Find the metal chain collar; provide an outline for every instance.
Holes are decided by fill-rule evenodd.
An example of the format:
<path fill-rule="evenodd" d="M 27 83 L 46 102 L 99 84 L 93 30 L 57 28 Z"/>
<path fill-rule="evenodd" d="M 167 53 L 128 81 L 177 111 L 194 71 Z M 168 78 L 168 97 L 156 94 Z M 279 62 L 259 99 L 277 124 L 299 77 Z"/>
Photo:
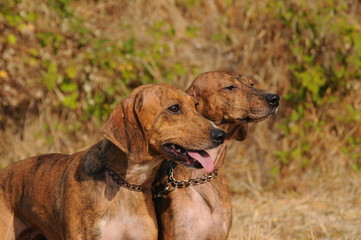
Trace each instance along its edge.
<path fill-rule="evenodd" d="M 105 155 L 104 157 L 101 153 L 101 149 L 99 149 L 98 154 L 99 159 L 101 160 L 110 177 L 120 186 L 130 190 L 133 191 L 140 192 L 144 192 L 147 190 L 144 186 L 138 185 L 128 184 L 130 183 L 126 182 L 113 170 L 111 168 L 106 162 Z"/>
<path fill-rule="evenodd" d="M 173 191 L 178 188 L 183 188 L 191 186 L 203 184 L 211 181 L 219 176 L 219 170 L 217 169 L 212 172 L 196 178 L 191 178 L 188 180 L 176 180 L 174 177 L 174 164 L 171 162 L 169 167 L 168 178 L 167 182 L 162 190 L 157 193 L 154 193 L 154 198 L 158 198 L 168 193 Z"/>

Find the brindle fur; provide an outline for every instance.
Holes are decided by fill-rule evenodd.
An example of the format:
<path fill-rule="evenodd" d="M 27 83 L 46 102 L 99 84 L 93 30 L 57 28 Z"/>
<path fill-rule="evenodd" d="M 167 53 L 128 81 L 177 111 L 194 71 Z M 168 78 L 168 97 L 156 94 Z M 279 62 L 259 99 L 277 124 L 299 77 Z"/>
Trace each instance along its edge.
<path fill-rule="evenodd" d="M 202 115 L 211 120 L 219 127 L 229 134 L 223 145 L 219 146 L 217 158 L 215 161 L 215 169 L 220 169 L 220 176 L 212 181 L 208 183 L 175 190 L 155 201 L 159 227 L 159 239 L 186 240 L 211 240 L 226 239 L 231 228 L 232 216 L 230 196 L 228 189 L 228 185 L 222 165 L 224 161 L 227 145 L 232 138 L 236 140 L 241 141 L 245 139 L 247 134 L 247 121 L 260 121 L 274 114 L 278 105 L 275 107 L 270 106 L 266 100 L 267 92 L 254 88 L 250 78 L 232 72 L 224 71 L 215 71 L 202 74 L 195 79 L 193 83 L 187 91 L 190 95 L 195 97 L 198 104 L 198 110 Z M 174 170 L 174 175 L 176 179 L 181 180 L 197 177 L 205 174 L 205 170 L 191 170 L 186 168 L 179 164 Z M 158 173 L 158 183 L 167 181 L 164 175 L 167 166 L 166 161 L 162 166 Z M 225 89 L 230 86 L 237 87 L 233 89 Z"/>
<path fill-rule="evenodd" d="M 141 192 L 131 191 L 117 185 L 105 170 L 97 155 L 100 148 L 108 162 L 106 163 L 126 181 L 131 184 L 140 185 L 150 189 L 156 172 L 164 158 L 170 158 L 160 147 L 167 142 L 172 142 L 184 147 L 197 150 L 206 149 L 218 146 L 211 138 L 211 131 L 215 129 L 214 124 L 202 117 L 196 110 L 194 99 L 178 88 L 160 85 L 146 85 L 138 88 L 115 109 L 105 127 L 105 138 L 88 149 L 71 155 L 63 154 L 48 154 L 30 158 L 10 164 L 0 174 L 0 239 L 49 239 L 53 240 L 92 239 L 157 239 L 158 235 L 157 225 L 151 191 Z M 182 112 L 178 114 L 173 114 L 166 109 L 175 104 L 180 105 Z"/>

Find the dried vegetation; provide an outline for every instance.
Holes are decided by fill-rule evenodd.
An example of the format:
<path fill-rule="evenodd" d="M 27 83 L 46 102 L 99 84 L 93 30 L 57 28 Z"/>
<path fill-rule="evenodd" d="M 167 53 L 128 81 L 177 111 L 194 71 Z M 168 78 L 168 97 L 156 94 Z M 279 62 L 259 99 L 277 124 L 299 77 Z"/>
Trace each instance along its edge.
<path fill-rule="evenodd" d="M 316 0 L 218 1 L 196 0 L 106 1 L 86 0 L 3 0 L 0 5 L 0 168 L 13 161 L 41 153 L 54 152 L 70 153 L 83 149 L 100 139 L 102 126 L 114 106 L 136 86 L 147 83 L 169 83 L 186 88 L 199 73 L 219 69 L 227 69 L 253 76 L 256 86 L 283 95 L 279 114 L 273 118 L 250 126 L 248 139 L 241 143 L 233 143 L 228 152 L 226 168 L 233 197 L 234 221 L 230 239 L 361 239 L 361 194 L 360 190 L 361 178 L 361 112 L 361 5 L 359 1 Z"/>

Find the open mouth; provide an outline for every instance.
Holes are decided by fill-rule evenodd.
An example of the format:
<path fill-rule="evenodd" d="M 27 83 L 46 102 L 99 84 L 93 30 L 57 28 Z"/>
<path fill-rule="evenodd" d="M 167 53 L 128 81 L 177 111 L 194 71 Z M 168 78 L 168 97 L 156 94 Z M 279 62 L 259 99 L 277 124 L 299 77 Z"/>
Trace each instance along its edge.
<path fill-rule="evenodd" d="M 163 145 L 163 148 L 166 153 L 175 160 L 179 162 L 183 165 L 187 167 L 200 169 L 203 168 L 207 171 L 210 172 L 213 170 L 214 166 L 213 160 L 209 153 L 207 151 L 203 150 L 188 150 L 178 145 L 172 143 L 168 143 Z"/>

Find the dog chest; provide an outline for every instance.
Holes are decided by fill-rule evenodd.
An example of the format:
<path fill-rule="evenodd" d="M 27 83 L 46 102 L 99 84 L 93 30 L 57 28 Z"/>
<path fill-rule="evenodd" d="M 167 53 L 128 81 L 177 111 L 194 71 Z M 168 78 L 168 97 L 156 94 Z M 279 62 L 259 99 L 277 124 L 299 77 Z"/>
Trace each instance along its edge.
<path fill-rule="evenodd" d="M 209 189 L 205 186 L 198 185 L 197 187 L 182 189 L 182 191 L 187 191 L 187 194 L 177 195 L 179 196 L 173 196 L 173 205 L 174 209 L 181 209 L 181 211 L 174 211 L 172 213 L 177 221 L 174 222 L 175 225 L 173 229 L 175 235 L 175 239 L 187 239 L 191 240 L 210 239 L 224 239 L 227 234 L 228 228 L 228 219 L 224 217 L 223 208 L 219 204 L 219 198 L 211 191 L 207 191 L 207 194 L 200 194 L 200 189 Z"/>
<path fill-rule="evenodd" d="M 157 227 L 154 219 L 147 216 L 134 215 L 123 212 L 111 218 L 105 218 L 99 221 L 99 227 L 101 235 L 101 239 L 106 240 L 132 239 L 142 239 L 146 240 L 151 239 L 157 239 Z"/>

